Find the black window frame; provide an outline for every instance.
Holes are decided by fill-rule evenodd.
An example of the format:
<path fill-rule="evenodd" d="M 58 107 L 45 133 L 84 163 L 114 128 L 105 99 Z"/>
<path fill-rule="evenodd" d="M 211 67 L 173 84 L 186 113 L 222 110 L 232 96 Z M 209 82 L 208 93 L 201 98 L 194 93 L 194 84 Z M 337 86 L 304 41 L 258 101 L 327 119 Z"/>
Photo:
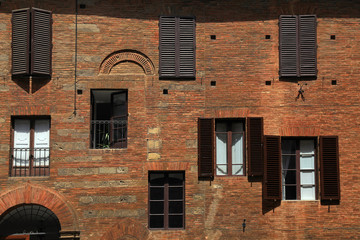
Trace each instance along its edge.
<path fill-rule="evenodd" d="M 185 229 L 185 171 L 149 171 L 148 174 L 148 228 L 151 230 L 181 230 Z M 182 201 L 182 213 L 169 213 L 169 203 L 172 201 L 176 202 Z M 182 185 L 177 185 L 169 186 L 169 174 L 182 174 Z M 182 199 L 169 199 L 169 189 L 173 187 L 174 188 L 178 188 L 182 187 Z M 151 181 L 151 174 L 164 174 L 164 185 L 152 185 L 150 181 Z M 182 227 L 169 227 L 169 216 L 182 216 Z M 163 213 L 151 213 L 151 203 L 156 202 L 161 202 L 164 201 L 163 208 Z M 152 189 L 159 188 L 164 187 L 163 195 L 163 199 L 151 199 L 151 195 Z M 163 227 L 152 227 L 151 218 L 153 216 L 163 216 Z M 158 196 L 160 194 L 155 194 Z"/>

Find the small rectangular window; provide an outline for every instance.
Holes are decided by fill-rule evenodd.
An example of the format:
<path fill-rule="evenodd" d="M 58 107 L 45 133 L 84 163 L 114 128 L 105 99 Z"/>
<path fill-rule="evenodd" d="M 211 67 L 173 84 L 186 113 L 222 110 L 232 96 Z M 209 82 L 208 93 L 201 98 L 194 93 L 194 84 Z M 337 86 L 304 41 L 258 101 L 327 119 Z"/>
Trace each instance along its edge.
<path fill-rule="evenodd" d="M 158 171 L 149 172 L 149 210 L 148 208 L 149 216 L 149 229 L 184 229 L 184 221 L 185 205 L 184 201 L 185 197 L 184 185 L 185 177 L 185 173 L 182 171 L 166 171 L 162 172 Z"/>

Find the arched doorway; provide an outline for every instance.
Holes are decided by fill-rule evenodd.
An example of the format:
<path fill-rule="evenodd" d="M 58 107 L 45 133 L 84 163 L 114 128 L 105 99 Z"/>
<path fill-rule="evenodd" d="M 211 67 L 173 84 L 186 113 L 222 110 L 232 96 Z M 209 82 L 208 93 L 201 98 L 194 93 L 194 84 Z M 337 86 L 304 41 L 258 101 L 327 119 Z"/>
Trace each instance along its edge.
<path fill-rule="evenodd" d="M 36 240 L 58 239 L 61 228 L 59 219 L 51 210 L 43 206 L 35 204 L 21 204 L 14 207 L 3 213 L 0 219 L 0 231 L 1 239 Z"/>

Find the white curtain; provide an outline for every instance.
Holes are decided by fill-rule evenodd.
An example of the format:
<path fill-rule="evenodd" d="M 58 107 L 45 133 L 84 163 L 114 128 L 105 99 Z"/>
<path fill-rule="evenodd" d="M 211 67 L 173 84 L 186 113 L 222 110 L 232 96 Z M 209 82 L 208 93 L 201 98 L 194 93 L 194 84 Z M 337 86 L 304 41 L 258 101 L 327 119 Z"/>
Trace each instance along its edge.
<path fill-rule="evenodd" d="M 315 200 L 315 164 L 314 141 L 312 140 L 301 140 L 300 143 L 300 173 L 301 195 L 301 200 Z"/>
<path fill-rule="evenodd" d="M 20 119 L 16 119 L 14 123 L 14 140 L 13 161 L 13 166 L 18 166 L 16 167 L 25 166 L 29 166 L 30 146 L 30 120 Z"/>
<path fill-rule="evenodd" d="M 226 175 L 228 174 L 227 165 L 227 142 L 226 123 L 216 123 L 216 174 L 219 175 Z"/>
<path fill-rule="evenodd" d="M 49 141 L 50 133 L 49 122 L 48 118 L 43 120 L 37 120 L 35 121 L 34 142 L 34 165 L 35 167 L 44 166 L 49 166 Z"/>
<path fill-rule="evenodd" d="M 241 123 L 233 123 L 232 126 L 232 133 L 233 131 L 232 138 L 232 175 L 243 175 L 243 124 Z"/>

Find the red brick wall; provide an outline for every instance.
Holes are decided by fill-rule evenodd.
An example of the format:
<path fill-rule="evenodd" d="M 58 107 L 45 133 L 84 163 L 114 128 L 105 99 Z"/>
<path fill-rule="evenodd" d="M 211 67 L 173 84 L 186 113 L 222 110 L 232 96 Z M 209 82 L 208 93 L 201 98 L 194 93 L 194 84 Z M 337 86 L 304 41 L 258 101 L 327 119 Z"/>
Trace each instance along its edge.
<path fill-rule="evenodd" d="M 149 170 L 185 170 L 186 209 L 185 230 L 169 231 L 149 231 L 149 237 L 155 239 L 270 239 L 357 238 L 359 230 L 359 182 L 358 171 L 360 123 L 359 115 L 360 43 L 360 4 L 353 1 L 202 1 L 158 1 L 154 0 L 134 1 L 84 1 L 86 9 L 78 9 L 77 62 L 77 88 L 83 90 L 82 95 L 76 94 L 76 114 L 74 114 L 75 30 L 75 1 L 11 0 L 1 2 L 0 21 L 0 192 L 5 192 L 28 181 L 56 191 L 63 196 L 77 213 L 81 239 L 99 239 L 104 236 L 120 236 L 114 229 L 123 227 L 119 222 L 129 218 L 147 228 L 148 196 L 147 178 Z M 231 117 L 244 118 L 249 116 L 260 116 L 264 118 L 264 130 L 267 135 L 299 136 L 339 135 L 340 153 L 341 203 L 329 208 L 318 201 L 282 201 L 280 206 L 263 215 L 261 182 L 248 182 L 247 176 L 215 178 L 213 182 L 197 181 L 197 118 L 202 117 Z M 32 6 L 53 11 L 53 74 L 50 81 L 34 80 L 11 79 L 11 10 Z M 282 14 L 317 14 L 318 76 L 316 80 L 280 81 L 278 75 L 278 17 Z M 11 120 L 13 115 L 51 115 L 51 177 L 33 178 L 12 178 L 8 176 Z M 158 19 L 160 15 L 196 16 L 196 81 L 159 80 L 158 73 Z M 90 89 L 128 89 L 129 111 L 128 149 L 90 150 Z M 133 60 L 117 65 L 110 74 L 100 74 L 101 64 L 110 54 L 123 50 L 137 51 L 148 58 L 154 66 L 154 75 L 139 71 L 139 65 L 130 66 Z M 304 91 L 305 101 L 295 99 L 299 89 L 298 83 L 305 83 Z M 245 233 L 241 228 L 244 218 L 247 224 Z M 335 40 L 330 40 L 330 35 L 337 35 Z M 331 80 L 336 80 L 338 85 L 331 85 Z M 216 86 L 211 86 L 210 81 L 216 81 Z M 168 89 L 168 95 L 163 94 L 163 89 Z M 210 35 L 216 35 L 216 40 L 210 39 Z M 265 85 L 265 81 L 271 81 L 271 85 Z M 139 237 L 135 232 L 127 234 Z"/>

